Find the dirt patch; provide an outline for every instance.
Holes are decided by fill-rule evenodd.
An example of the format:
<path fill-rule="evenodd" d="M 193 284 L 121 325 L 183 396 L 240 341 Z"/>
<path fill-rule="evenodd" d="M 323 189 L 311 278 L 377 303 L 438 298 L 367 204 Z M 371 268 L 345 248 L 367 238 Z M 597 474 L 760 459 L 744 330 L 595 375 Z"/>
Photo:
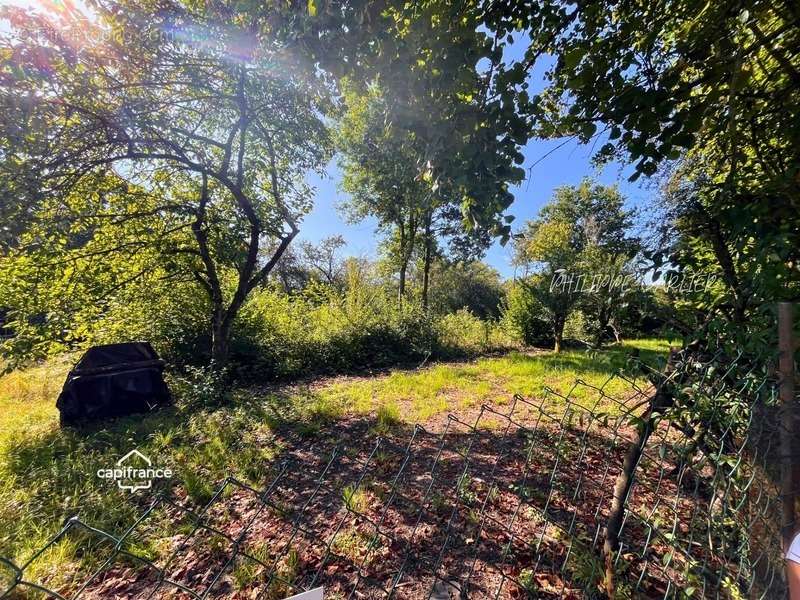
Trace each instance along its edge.
<path fill-rule="evenodd" d="M 208 506 L 196 514 L 182 507 L 180 501 L 162 506 L 175 524 L 175 533 L 164 540 L 163 555 L 144 562 L 128 556 L 96 576 L 81 598 L 197 597 L 278 599 L 323 584 L 327 598 L 565 598 L 599 597 L 603 566 L 597 557 L 614 480 L 632 432 L 576 407 L 552 416 L 541 406 L 520 399 L 508 405 L 473 407 L 453 415 L 438 416 L 418 427 L 397 426 L 381 439 L 373 434 L 373 419 L 353 416 L 336 421 L 315 437 L 302 437 L 290 431 L 282 432 L 286 449 L 259 490 L 228 481 Z M 658 464 L 648 463 L 632 500 L 632 509 L 624 534 L 622 581 L 635 582 L 635 598 L 664 597 L 670 580 L 680 579 L 678 565 L 661 566 L 669 548 L 652 535 L 653 515 L 690 525 L 696 506 L 690 497 L 680 495 L 678 479 L 667 476 L 677 466 L 668 455 L 655 454 Z M 123 548 L 147 536 L 146 522 L 124 542 Z"/>

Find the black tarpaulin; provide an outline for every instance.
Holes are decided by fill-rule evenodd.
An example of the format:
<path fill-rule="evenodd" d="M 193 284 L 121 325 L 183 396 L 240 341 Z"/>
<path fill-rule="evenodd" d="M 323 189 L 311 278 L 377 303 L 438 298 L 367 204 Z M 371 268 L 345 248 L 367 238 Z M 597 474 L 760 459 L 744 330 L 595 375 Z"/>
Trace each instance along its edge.
<path fill-rule="evenodd" d="M 163 378 L 164 363 L 148 342 L 134 342 L 91 347 L 83 356 L 70 373 L 56 404 L 59 410 L 62 424 L 68 425 L 94 421 L 106 418 L 150 411 L 159 406 L 170 402 L 170 394 Z"/>

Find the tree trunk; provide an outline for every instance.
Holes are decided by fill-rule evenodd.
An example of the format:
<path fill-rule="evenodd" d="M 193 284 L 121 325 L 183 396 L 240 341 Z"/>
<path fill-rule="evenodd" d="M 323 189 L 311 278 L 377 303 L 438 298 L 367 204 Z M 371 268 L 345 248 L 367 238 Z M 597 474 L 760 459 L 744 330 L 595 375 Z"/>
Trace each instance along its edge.
<path fill-rule="evenodd" d="M 209 197 L 208 192 L 208 177 L 203 173 L 202 180 L 201 195 L 192 229 L 198 246 L 198 251 L 205 268 L 205 277 L 199 272 L 195 272 L 195 277 L 207 292 L 212 306 L 211 330 L 212 338 L 212 369 L 217 370 L 223 369 L 227 363 L 229 351 L 229 335 L 225 323 L 225 310 L 222 290 L 215 263 L 208 244 L 208 238 L 205 226 L 206 210 Z"/>
<path fill-rule="evenodd" d="M 399 273 L 398 301 L 401 306 L 405 293 L 406 281 L 407 263 L 406 259 L 401 262 Z"/>
<path fill-rule="evenodd" d="M 430 272 L 432 256 L 432 242 L 431 237 L 432 233 L 431 228 L 431 214 L 426 215 L 425 236 L 424 262 L 423 269 L 423 286 L 422 295 L 423 309 L 427 311 L 429 303 L 429 290 Z"/>
<path fill-rule="evenodd" d="M 615 339 L 615 343 L 618 344 L 621 342 L 620 334 L 618 329 L 617 328 L 614 324 L 614 322 L 610 320 L 608 325 L 611 329 Z"/>
<path fill-rule="evenodd" d="M 615 579 L 614 562 L 615 555 L 619 548 L 619 537 L 624 518 L 627 500 L 635 479 L 635 471 L 641 458 L 644 449 L 656 425 L 656 418 L 660 418 L 660 413 L 671 403 L 673 398 L 671 389 L 667 383 L 662 383 L 651 398 L 649 406 L 642 418 L 636 434 L 626 453 L 622 468 L 615 482 L 611 507 L 604 536 L 605 579 L 604 584 L 609 598 L 614 598 L 616 585 Z M 676 352 L 672 351 L 664 374 L 669 375 L 672 370 L 672 365 Z M 654 413 L 659 416 L 654 419 Z"/>
<path fill-rule="evenodd" d="M 737 323 L 743 323 L 745 319 L 746 306 L 748 300 L 739 278 L 733 258 L 728 247 L 721 223 L 715 216 L 708 212 L 702 204 L 697 201 L 696 206 L 705 219 L 704 232 L 711 243 L 713 252 L 722 271 L 723 279 L 733 300 L 733 309 L 732 322 Z"/>
<path fill-rule="evenodd" d="M 399 251 L 400 258 L 399 273 L 398 296 L 398 304 L 402 307 L 403 298 L 405 294 L 407 265 L 406 254 L 407 238 L 404 219 L 401 216 L 398 222 L 400 246 Z"/>
<path fill-rule="evenodd" d="M 606 329 L 607 330 L 610 319 L 610 312 L 605 305 L 605 301 L 599 309 L 598 318 L 598 330 L 595 341 L 595 348 L 599 349 L 602 345 Z"/>
<path fill-rule="evenodd" d="M 228 362 L 230 349 L 230 333 L 229 328 L 222 323 L 214 323 L 212 330 L 212 367 L 214 371 L 219 371 L 225 368 Z"/>
<path fill-rule="evenodd" d="M 409 218 L 408 226 L 406 230 L 405 221 L 401 218 L 399 223 L 400 227 L 400 263 L 399 276 L 398 303 L 402 306 L 403 300 L 406 292 L 407 270 L 414 249 L 417 224 L 413 213 Z"/>
<path fill-rule="evenodd" d="M 564 323 L 560 321 L 556 323 L 554 335 L 555 339 L 554 348 L 555 353 L 560 353 L 563 339 L 563 335 Z"/>

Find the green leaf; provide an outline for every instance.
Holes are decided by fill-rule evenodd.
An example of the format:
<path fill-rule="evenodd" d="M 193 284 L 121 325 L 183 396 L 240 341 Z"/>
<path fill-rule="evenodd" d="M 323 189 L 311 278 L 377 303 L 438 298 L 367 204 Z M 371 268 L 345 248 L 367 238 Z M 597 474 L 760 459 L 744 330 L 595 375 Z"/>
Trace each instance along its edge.
<path fill-rule="evenodd" d="M 584 138 L 588 138 L 592 137 L 595 133 L 597 129 L 597 125 L 593 122 L 584 123 L 581 127 L 581 136 Z"/>
<path fill-rule="evenodd" d="M 585 54 L 585 50 L 581 47 L 574 47 L 567 52 L 564 56 L 564 62 L 565 66 L 569 69 L 574 69 L 579 63 Z"/>

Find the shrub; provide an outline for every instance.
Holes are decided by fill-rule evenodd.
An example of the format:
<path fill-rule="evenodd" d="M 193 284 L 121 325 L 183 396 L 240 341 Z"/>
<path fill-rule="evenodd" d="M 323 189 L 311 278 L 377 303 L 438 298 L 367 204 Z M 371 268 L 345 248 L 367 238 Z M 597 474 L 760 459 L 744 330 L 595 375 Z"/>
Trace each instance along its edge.
<path fill-rule="evenodd" d="M 445 315 L 437 323 L 438 330 L 439 356 L 451 356 L 464 355 L 471 356 L 511 348 L 518 345 L 508 331 L 495 321 L 479 319 L 465 308 L 454 313 Z"/>
<path fill-rule="evenodd" d="M 313 285 L 300 294 L 290 295 L 272 287 L 259 290 L 242 310 L 241 317 L 237 323 L 232 344 L 232 370 L 238 378 L 268 379 L 294 377 L 300 375 L 344 372 L 383 367 L 395 364 L 423 360 L 437 351 L 438 331 L 436 319 L 411 303 L 398 308 L 396 299 L 377 287 L 366 292 L 358 288 L 348 288 L 342 292 L 321 286 Z"/>
<path fill-rule="evenodd" d="M 161 272 L 140 277 L 112 295 L 98 299 L 83 290 L 63 290 L 56 284 L 46 299 L 32 289 L 17 290 L 15 295 L 3 299 L 10 309 L 6 315 L 8 329 L 13 335 L 0 344 L 0 353 L 13 368 L 67 351 L 80 351 L 92 345 L 129 341 L 147 340 L 152 342 L 161 356 L 171 363 L 200 365 L 208 362 L 210 343 L 208 320 L 209 310 L 205 295 L 190 283 L 167 281 Z M 11 261 L 0 261 L 0 279 Z M 6 292 L 0 284 L 0 297 Z"/>
<path fill-rule="evenodd" d="M 198 367 L 187 365 L 182 373 L 170 375 L 168 383 L 175 396 L 187 405 L 198 408 L 218 406 L 225 399 L 226 383 L 226 372 L 213 369 L 211 365 L 203 367 Z"/>
<path fill-rule="evenodd" d="M 583 312 L 579 310 L 574 310 L 567 318 L 564 327 L 563 336 L 565 340 L 585 341 L 589 334 L 589 328 L 587 325 L 586 318 Z"/>
<path fill-rule="evenodd" d="M 465 310 L 442 316 L 423 311 L 419 304 L 411 301 L 399 306 L 395 295 L 377 285 L 351 280 L 347 288 L 340 290 L 314 283 L 300 293 L 290 295 L 279 289 L 268 287 L 255 291 L 250 300 L 243 308 L 234 330 L 230 370 L 236 378 L 255 380 L 283 379 L 306 375 L 354 372 L 400 364 L 418 363 L 426 359 L 464 357 L 515 346 L 515 340 L 497 322 L 483 321 Z"/>
<path fill-rule="evenodd" d="M 528 288 L 521 285 L 512 285 L 509 290 L 502 311 L 501 323 L 511 337 L 527 345 L 534 346 L 545 346 L 552 347 L 554 338 L 551 325 L 546 318 L 546 310 Z"/>
<path fill-rule="evenodd" d="M 241 310 L 233 328 L 228 375 L 236 380 L 255 382 L 376 369 L 398 364 L 418 364 L 428 359 L 472 356 L 514 344 L 506 329 L 491 321 L 483 321 L 465 309 L 445 315 L 423 310 L 416 298 L 399 305 L 395 293 L 378 281 L 373 281 L 352 269 L 343 289 L 312 282 L 303 291 L 290 294 L 274 285 L 255 289 Z M 223 381 L 212 381 L 212 374 L 204 367 L 210 362 L 209 307 L 204 294 L 189 282 L 169 282 L 156 278 L 136 282 L 100 307 L 91 307 L 91 315 L 74 312 L 67 316 L 72 324 L 64 342 L 39 348 L 40 341 L 52 337 L 48 330 L 58 324 L 48 321 L 42 327 L 33 325 L 6 344 L 5 350 L 26 360 L 96 344 L 148 339 L 164 359 L 182 372 L 172 383 L 187 402 L 205 407 L 220 400 Z"/>

